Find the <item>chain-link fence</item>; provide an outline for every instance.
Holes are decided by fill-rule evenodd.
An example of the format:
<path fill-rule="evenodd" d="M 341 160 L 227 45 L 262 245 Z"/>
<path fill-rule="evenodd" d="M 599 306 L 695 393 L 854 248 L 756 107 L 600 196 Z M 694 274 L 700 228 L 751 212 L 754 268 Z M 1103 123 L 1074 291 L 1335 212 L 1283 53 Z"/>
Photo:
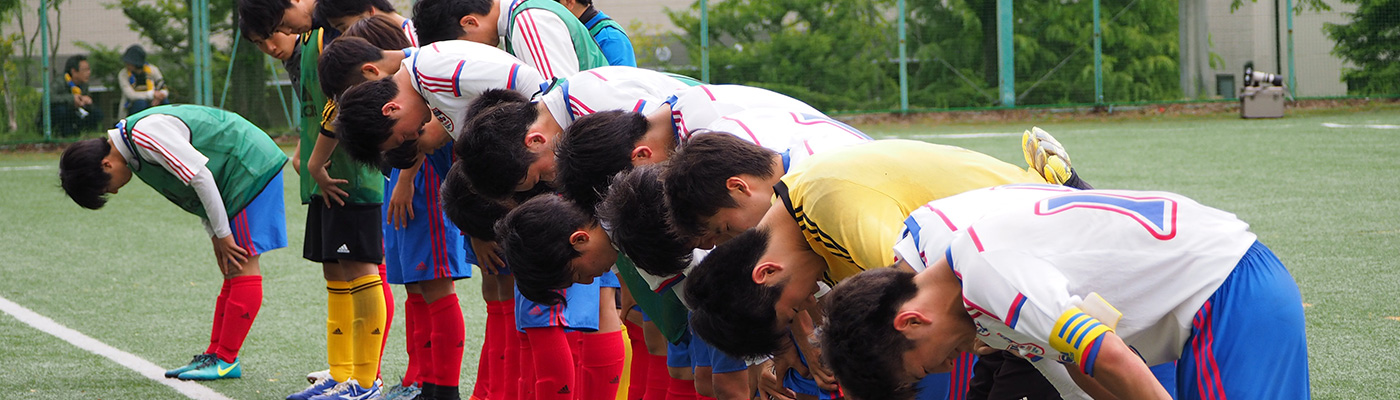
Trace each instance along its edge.
<path fill-rule="evenodd" d="M 750 84 L 778 90 L 833 112 L 880 112 L 975 108 L 1103 105 L 1148 102 L 1223 100 L 1234 98 L 1245 84 L 1244 66 L 1279 75 L 1295 97 L 1400 96 L 1400 0 L 1053 0 L 1047 1 L 971 0 L 907 1 L 879 0 L 596 0 L 595 5 L 629 28 L 641 66 L 693 75 L 713 82 Z M 122 87 L 160 86 L 169 92 L 165 102 L 207 104 L 233 110 L 277 136 L 297 127 L 295 101 L 282 65 L 237 36 L 235 0 L 0 0 L 0 106 L 6 118 L 0 122 L 0 145 L 93 136 L 116 122 L 133 98 Z M 159 82 L 126 75 L 123 57 L 131 45 L 141 45 L 152 71 L 159 69 Z M 44 135 L 44 104 L 51 104 L 51 136 Z M 411 0 L 393 0 L 400 13 L 411 16 Z M 207 66 L 196 51 L 200 40 L 208 40 Z M 208 22 L 194 20 L 191 8 L 207 10 Z"/>

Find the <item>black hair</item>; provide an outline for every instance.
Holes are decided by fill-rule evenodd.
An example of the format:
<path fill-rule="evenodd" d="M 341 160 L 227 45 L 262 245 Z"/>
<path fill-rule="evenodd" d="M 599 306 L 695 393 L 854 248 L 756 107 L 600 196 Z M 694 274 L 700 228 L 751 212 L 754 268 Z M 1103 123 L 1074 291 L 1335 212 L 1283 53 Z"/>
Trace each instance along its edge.
<path fill-rule="evenodd" d="M 496 235 L 504 251 L 504 258 L 515 278 L 516 286 L 523 297 L 532 301 L 547 305 L 554 305 L 566 301 L 559 291 L 568 288 L 573 282 L 569 261 L 581 255 L 570 243 L 570 235 L 579 229 L 593 226 L 598 224 L 589 214 L 575 204 L 555 194 L 542 194 L 527 201 L 514 209 L 496 224 Z"/>
<path fill-rule="evenodd" d="M 251 38 L 267 38 L 274 32 L 283 19 L 285 11 L 293 6 L 289 0 L 238 0 L 237 9 L 240 27 L 244 36 Z"/>
<path fill-rule="evenodd" d="M 613 110 L 594 113 L 577 119 L 562 135 L 555 150 L 556 162 L 556 179 L 558 186 L 565 195 L 587 207 L 596 205 L 610 178 L 617 173 L 632 168 L 631 155 L 636 144 L 645 135 L 648 125 L 645 115 L 639 113 Z"/>
<path fill-rule="evenodd" d="M 453 223 L 466 234 L 479 240 L 492 241 L 497 241 L 494 226 L 496 222 L 510 211 L 509 207 L 501 202 L 484 198 L 474 192 L 469 179 L 461 169 L 461 164 L 457 163 L 451 167 L 443 180 L 439 191 L 444 212 Z"/>
<path fill-rule="evenodd" d="M 713 216 L 722 208 L 737 207 L 737 202 L 730 194 L 726 184 L 728 178 L 744 174 L 754 175 L 765 179 L 772 177 L 775 152 L 730 134 L 719 132 L 701 132 L 691 137 L 669 160 L 669 165 L 661 176 L 665 190 L 665 198 L 670 214 L 670 223 L 683 238 L 699 237 L 705 233 L 703 219 Z"/>
<path fill-rule="evenodd" d="M 386 0 L 323 0 L 317 2 L 313 11 L 313 18 L 324 21 L 328 21 L 332 19 L 358 15 L 369 12 L 373 9 L 383 12 L 396 12 L 395 8 Z"/>
<path fill-rule="evenodd" d="M 349 87 L 337 100 L 338 113 L 334 121 L 334 125 L 339 144 L 353 160 L 376 167 L 383 164 L 383 157 L 379 145 L 387 141 L 392 133 L 392 127 L 396 120 L 382 113 L 383 106 L 397 96 L 399 90 L 391 76 L 380 80 L 366 82 Z"/>
<path fill-rule="evenodd" d="M 352 24 L 341 34 L 340 38 L 352 36 L 362 38 L 381 50 L 399 50 L 413 46 L 400 26 L 396 24 L 388 17 L 384 15 L 375 15 L 368 18 L 361 19 Z"/>
<path fill-rule="evenodd" d="M 457 39 L 465 33 L 460 24 L 460 20 L 467 15 L 477 15 L 484 16 L 490 13 L 495 4 L 494 0 L 420 0 L 414 5 L 413 20 L 421 45 L 425 45 L 440 41 Z"/>
<path fill-rule="evenodd" d="M 530 152 L 523 143 L 530 127 L 539 115 L 535 105 L 522 95 L 512 90 L 492 89 L 485 92 L 472 101 L 467 111 L 461 136 L 454 146 L 454 151 L 478 193 L 491 198 L 507 198 L 513 194 L 518 184 L 526 175 L 530 164 L 536 161 L 539 155 Z"/>
<path fill-rule="evenodd" d="M 860 273 L 842 281 L 824 299 L 828 304 L 826 320 L 820 336 L 823 361 L 830 366 L 846 392 L 853 397 L 865 399 L 911 399 L 915 390 L 912 382 L 899 382 L 904 375 L 903 356 L 915 344 L 894 328 L 893 321 L 900 306 L 914 298 L 918 290 L 913 280 L 915 274 L 892 268 L 881 268 Z"/>
<path fill-rule="evenodd" d="M 667 222 L 662 186 L 659 178 L 662 168 L 659 164 L 641 166 L 618 174 L 613 179 L 597 208 L 598 219 L 608 225 L 613 243 L 633 261 L 636 267 L 653 275 L 664 276 L 679 273 L 690 264 L 693 249 L 674 233 Z"/>
<path fill-rule="evenodd" d="M 743 358 L 757 358 L 777 352 L 786 338 L 786 331 L 778 331 L 775 305 L 788 282 L 784 281 L 771 286 L 754 283 L 752 273 L 769 244 L 770 235 L 766 230 L 750 229 L 718 246 L 695 267 L 687 278 L 686 303 L 692 307 L 690 323 L 694 332 L 717 349 L 732 356 Z"/>
<path fill-rule="evenodd" d="M 359 67 L 365 63 L 375 62 L 383 59 L 382 49 L 359 37 L 343 36 L 326 45 L 320 55 L 317 67 L 321 89 L 327 98 L 334 99 L 350 87 L 365 81 Z"/>
<path fill-rule="evenodd" d="M 95 138 L 75 142 L 62 152 L 59 164 L 59 175 L 62 189 L 76 203 L 85 208 L 96 210 L 104 206 L 106 202 L 106 190 L 112 179 L 111 174 L 103 170 L 102 161 L 112 150 L 111 145 L 106 138 Z"/>
<path fill-rule="evenodd" d="M 87 60 L 87 56 L 80 54 L 69 57 L 65 63 L 64 69 L 64 73 L 71 73 L 76 70 L 80 69 L 80 63 Z"/>

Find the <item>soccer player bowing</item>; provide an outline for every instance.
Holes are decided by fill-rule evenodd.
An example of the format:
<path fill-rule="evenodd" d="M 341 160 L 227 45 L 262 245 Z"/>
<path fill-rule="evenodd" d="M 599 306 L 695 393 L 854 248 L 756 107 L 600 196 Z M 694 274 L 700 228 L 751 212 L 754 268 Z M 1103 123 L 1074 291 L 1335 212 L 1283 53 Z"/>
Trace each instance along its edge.
<path fill-rule="evenodd" d="M 1205 206 L 1174 193 L 1096 190 L 1067 192 L 1003 207 L 954 232 L 949 246 L 937 246 L 941 241 L 906 240 L 896 267 L 863 272 L 843 281 L 832 291 L 822 340 L 826 358 L 845 389 L 858 398 L 908 398 L 910 383 L 924 375 L 948 369 L 948 358 L 977 347 L 1011 351 L 1037 365 L 1041 372 L 1062 367 L 1083 390 L 1095 398 L 1162 399 L 1171 398 L 1147 367 L 1176 360 L 1178 398 L 1307 399 L 1309 394 L 1306 340 L 1300 292 L 1285 267 L 1234 214 Z M 924 227 L 957 226 L 940 212 L 916 213 L 907 223 L 916 238 Z M 945 208 L 936 200 L 929 210 Z"/>
<path fill-rule="evenodd" d="M 282 166 L 289 160 L 267 134 L 236 114 L 213 108 L 190 105 L 169 105 L 149 108 L 119 122 L 116 129 L 108 130 L 108 137 L 79 141 L 65 150 L 60 159 L 60 180 L 65 193 L 83 208 L 98 209 L 105 205 L 108 194 L 115 194 L 135 175 L 182 209 L 201 218 L 211 241 L 224 284 L 217 298 L 209 347 L 185 366 L 164 372 L 166 377 L 195 380 L 207 380 L 242 377 L 238 353 L 262 304 L 263 291 L 259 260 L 262 253 L 287 246 L 283 197 Z"/>

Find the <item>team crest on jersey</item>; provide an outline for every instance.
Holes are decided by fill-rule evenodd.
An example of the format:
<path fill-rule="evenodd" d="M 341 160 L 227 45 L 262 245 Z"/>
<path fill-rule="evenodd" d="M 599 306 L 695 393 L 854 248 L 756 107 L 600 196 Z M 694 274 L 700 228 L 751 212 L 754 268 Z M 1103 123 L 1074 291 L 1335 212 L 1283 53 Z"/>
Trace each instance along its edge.
<path fill-rule="evenodd" d="M 990 336 L 991 332 L 986 328 L 978 321 L 974 321 L 977 329 L 977 335 L 985 337 Z"/>
<path fill-rule="evenodd" d="M 441 124 L 447 132 L 454 132 L 454 124 L 451 118 L 449 117 L 439 109 L 436 107 L 432 107 L 431 111 L 434 116 Z"/>

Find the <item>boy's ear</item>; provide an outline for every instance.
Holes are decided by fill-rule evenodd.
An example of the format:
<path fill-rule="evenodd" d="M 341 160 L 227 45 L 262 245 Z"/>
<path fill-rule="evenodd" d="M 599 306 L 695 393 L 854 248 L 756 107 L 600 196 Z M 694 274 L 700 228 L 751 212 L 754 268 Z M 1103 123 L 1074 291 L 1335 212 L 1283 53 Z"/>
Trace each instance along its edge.
<path fill-rule="evenodd" d="M 459 25 L 465 30 L 472 28 L 478 27 L 480 24 L 476 16 L 468 14 L 462 17 L 459 21 Z"/>
<path fill-rule="evenodd" d="M 371 80 L 375 80 L 379 75 L 380 70 L 377 66 L 372 63 L 363 63 L 360 67 L 360 71 L 362 75 L 367 81 Z"/>
<path fill-rule="evenodd" d="M 545 144 L 548 142 L 548 138 L 544 134 L 534 131 L 532 131 L 527 133 L 524 139 L 524 144 L 527 148 L 531 148 Z"/>
<path fill-rule="evenodd" d="M 394 112 L 402 108 L 396 103 L 391 101 L 384 104 L 381 110 L 382 114 L 386 116 L 390 116 Z"/>
<path fill-rule="evenodd" d="M 652 155 L 652 149 L 648 146 L 637 146 L 631 153 L 631 160 L 634 162 L 651 159 Z"/>
<path fill-rule="evenodd" d="M 590 238 L 589 233 L 583 230 L 577 230 L 570 235 L 569 239 L 570 245 L 575 246 L 586 243 Z"/>
<path fill-rule="evenodd" d="M 763 285 L 771 281 L 776 282 L 776 277 L 778 273 L 782 271 L 784 267 L 779 264 L 772 262 L 763 262 L 754 267 L 752 274 L 752 278 L 755 284 Z"/>
<path fill-rule="evenodd" d="M 902 333 L 907 333 L 917 328 L 928 326 L 933 322 L 921 313 L 913 310 L 902 310 L 896 314 L 893 323 L 896 330 Z"/>
<path fill-rule="evenodd" d="M 732 176 L 734 177 L 729 177 L 726 181 L 726 189 L 732 192 L 734 191 L 738 191 L 746 195 L 750 194 L 749 186 L 747 182 L 741 178 L 736 176 Z"/>

